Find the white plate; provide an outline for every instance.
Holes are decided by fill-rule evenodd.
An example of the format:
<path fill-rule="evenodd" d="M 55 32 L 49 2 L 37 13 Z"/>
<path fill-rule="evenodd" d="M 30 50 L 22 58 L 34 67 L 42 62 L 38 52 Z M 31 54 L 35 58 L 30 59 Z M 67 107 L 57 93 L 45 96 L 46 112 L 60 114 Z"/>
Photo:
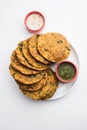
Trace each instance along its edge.
<path fill-rule="evenodd" d="M 66 95 L 66 93 L 67 95 L 69 91 L 70 93 L 70 91 L 73 87 L 73 86 L 76 81 L 77 80 L 74 81 L 69 83 L 65 83 L 59 82 L 58 84 L 58 88 L 53 97 L 48 100 L 53 100 L 58 99 Z M 77 68 L 79 72 L 79 59 L 76 51 L 72 45 L 71 46 L 71 52 L 69 58 L 66 59 L 74 63 L 77 67 Z M 57 63 L 51 67 L 54 72 L 56 71 L 56 64 L 59 64 Z"/>

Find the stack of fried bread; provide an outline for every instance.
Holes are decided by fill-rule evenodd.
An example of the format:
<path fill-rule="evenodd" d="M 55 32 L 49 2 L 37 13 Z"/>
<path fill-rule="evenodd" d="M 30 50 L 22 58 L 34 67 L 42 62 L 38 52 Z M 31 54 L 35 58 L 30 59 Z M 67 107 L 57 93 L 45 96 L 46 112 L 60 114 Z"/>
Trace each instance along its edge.
<path fill-rule="evenodd" d="M 47 33 L 45 34 L 36 34 L 27 39 L 23 41 L 18 44 L 16 49 L 12 52 L 11 57 L 11 62 L 9 66 L 9 69 L 11 74 L 15 80 L 19 87 L 22 92 L 29 97 L 35 100 L 46 100 L 52 97 L 57 89 L 58 87 L 58 80 L 57 80 L 55 72 L 51 69 L 50 65 L 62 60 L 67 59 L 70 53 L 70 45 L 66 38 L 61 34 L 57 33 Z"/>

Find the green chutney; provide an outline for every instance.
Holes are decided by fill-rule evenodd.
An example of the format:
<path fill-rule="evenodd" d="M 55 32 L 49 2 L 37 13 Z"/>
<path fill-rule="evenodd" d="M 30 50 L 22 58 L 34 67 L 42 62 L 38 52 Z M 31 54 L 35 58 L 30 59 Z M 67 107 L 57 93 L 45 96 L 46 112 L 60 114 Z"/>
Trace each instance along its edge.
<path fill-rule="evenodd" d="M 58 75 L 59 75 L 61 79 L 65 80 L 69 80 L 73 78 L 75 75 L 76 71 L 73 65 L 69 63 L 65 62 L 66 63 L 63 63 L 59 66 L 58 71 Z"/>

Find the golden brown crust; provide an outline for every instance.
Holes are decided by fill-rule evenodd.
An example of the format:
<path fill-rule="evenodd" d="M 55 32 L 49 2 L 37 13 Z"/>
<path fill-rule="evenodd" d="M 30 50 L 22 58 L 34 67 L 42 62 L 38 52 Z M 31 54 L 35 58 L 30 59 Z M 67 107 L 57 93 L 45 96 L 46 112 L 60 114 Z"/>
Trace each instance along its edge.
<path fill-rule="evenodd" d="M 24 85 L 26 84 L 17 83 L 19 84 L 19 88 L 22 90 L 29 91 L 33 92 L 39 90 L 45 85 L 46 85 L 47 81 L 47 72 L 40 81 L 34 84 L 28 85 Z"/>
<path fill-rule="evenodd" d="M 56 62 L 67 58 L 69 56 L 70 52 L 70 45 L 69 43 L 63 35 L 58 33 L 49 33 L 41 35 L 40 35 L 38 39 L 38 45 L 37 47 L 40 54 L 48 60 L 52 62 Z"/>
<path fill-rule="evenodd" d="M 16 49 L 17 50 L 14 50 L 11 56 L 11 62 L 9 68 L 11 74 L 19 86 L 20 90 L 27 96 L 35 100 L 46 100 L 50 98 L 55 94 L 56 90 L 58 87 L 58 79 L 56 78 L 56 74 L 51 70 L 49 65 L 48 64 L 53 62 L 54 63 L 61 60 L 65 59 L 69 56 L 70 52 L 70 45 L 66 38 L 61 34 L 57 33 L 48 33 L 46 34 L 34 35 L 28 39 L 25 40 L 19 43 Z M 45 71 L 42 71 L 43 70 Z"/>
<path fill-rule="evenodd" d="M 47 73 L 48 74 L 47 77 L 48 77 L 47 80 L 47 84 L 46 85 L 42 87 L 43 88 L 39 90 L 34 92 L 30 92 L 22 90 L 23 93 L 27 96 L 33 99 L 38 100 L 39 100 L 43 98 L 51 92 L 51 89 L 50 89 L 54 84 L 54 87 L 57 81 L 55 81 L 54 75 L 52 71 L 52 70 L 49 69 Z"/>
<path fill-rule="evenodd" d="M 48 95 L 47 95 L 43 98 L 42 99 L 42 100 L 46 100 L 52 97 L 56 91 L 58 87 L 58 82 L 56 78 L 55 83 L 52 87 L 51 89 L 50 87 L 50 91 Z"/>
<path fill-rule="evenodd" d="M 23 42 L 20 42 L 17 47 L 15 51 L 17 57 L 20 63 L 28 67 L 29 68 L 37 70 L 34 66 L 28 63 L 28 62 L 24 57 L 22 51 L 23 46 Z"/>
<path fill-rule="evenodd" d="M 31 69 L 21 64 L 17 58 L 15 54 L 15 51 L 14 51 L 11 56 L 11 61 L 12 59 L 11 65 L 17 70 L 23 74 L 28 75 L 40 73 L 41 72 L 33 69 Z"/>
<path fill-rule="evenodd" d="M 32 57 L 30 53 L 28 48 L 29 44 L 29 42 L 25 40 L 23 43 L 23 49 L 22 49 L 24 57 L 26 58 L 28 62 L 34 66 L 36 68 L 38 69 L 36 70 L 45 70 L 50 67 L 47 65 L 45 65 L 40 62 L 39 62 Z"/>
<path fill-rule="evenodd" d="M 37 49 L 37 44 L 39 35 L 34 35 L 30 38 L 29 43 L 29 49 L 30 53 L 35 59 L 44 64 L 50 64 L 50 62 L 40 55 L 40 54 Z"/>
<path fill-rule="evenodd" d="M 11 74 L 14 78 L 16 80 L 24 84 L 29 84 L 27 85 L 32 84 L 33 84 L 39 81 L 43 78 L 45 72 L 41 72 L 40 74 L 32 75 L 24 75 L 19 72 L 12 67 L 12 65 L 10 65 L 9 68 Z"/>
<path fill-rule="evenodd" d="M 43 99 L 42 97 L 42 100 L 46 100 L 52 97 L 56 91 L 58 87 L 58 81 L 54 72 L 52 70 L 51 72 L 54 78 L 54 84 L 50 87 L 49 92 Z"/>

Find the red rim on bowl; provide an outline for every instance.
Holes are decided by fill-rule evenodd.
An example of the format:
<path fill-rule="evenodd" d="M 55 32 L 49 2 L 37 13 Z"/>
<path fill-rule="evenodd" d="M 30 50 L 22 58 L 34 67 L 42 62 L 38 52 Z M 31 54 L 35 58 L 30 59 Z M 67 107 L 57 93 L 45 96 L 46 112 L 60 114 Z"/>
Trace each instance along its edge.
<path fill-rule="evenodd" d="M 45 24 L 45 18 L 44 17 L 40 12 L 36 11 L 31 11 L 33 12 L 29 12 L 26 16 L 24 20 L 25 25 L 29 32 L 34 33 L 40 32 L 43 28 Z"/>
<path fill-rule="evenodd" d="M 78 70 L 76 66 L 73 62 L 69 61 L 62 61 L 58 63 L 56 69 L 56 75 L 59 81 L 66 83 L 71 82 L 75 80 L 76 80 L 78 74 Z M 65 63 L 69 63 L 68 64 L 72 65 L 75 71 L 75 72 L 74 76 L 70 79 L 67 80 L 62 78 L 61 77 L 58 73 L 59 67 L 63 64 Z"/>

